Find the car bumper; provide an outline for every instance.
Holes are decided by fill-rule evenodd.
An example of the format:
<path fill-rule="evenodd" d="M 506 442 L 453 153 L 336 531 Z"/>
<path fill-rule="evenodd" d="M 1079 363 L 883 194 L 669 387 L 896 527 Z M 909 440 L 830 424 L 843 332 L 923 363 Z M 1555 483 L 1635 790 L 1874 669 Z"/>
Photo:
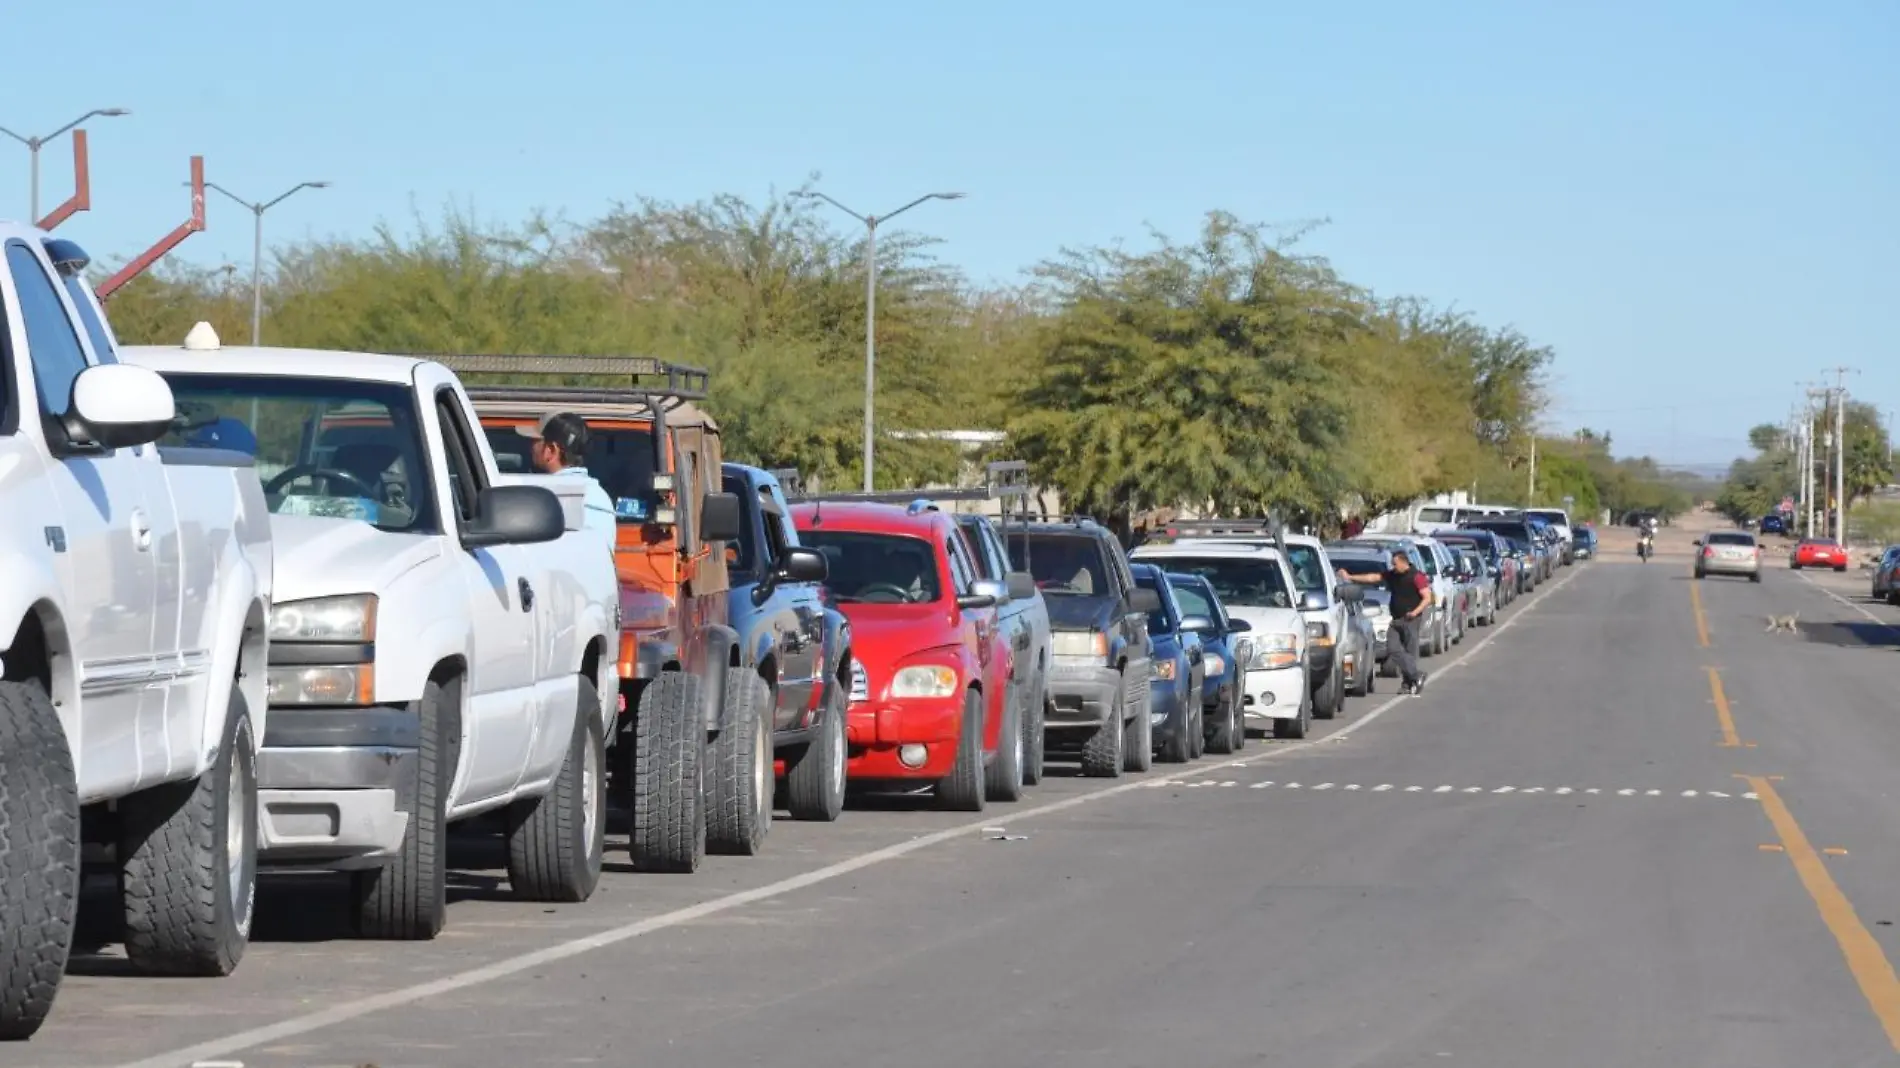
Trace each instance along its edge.
<path fill-rule="evenodd" d="M 1151 717 L 1155 726 L 1159 732 L 1167 719 L 1183 706 L 1187 699 L 1188 680 L 1167 680 L 1156 678 L 1150 684 L 1151 702 Z"/>
<path fill-rule="evenodd" d="M 1753 575 L 1760 571 L 1759 562 L 1751 560 L 1726 560 L 1706 558 L 1698 561 L 1698 570 L 1706 574 L 1724 574 Z"/>
<path fill-rule="evenodd" d="M 1048 683 L 1053 707 L 1045 720 L 1048 728 L 1083 728 L 1096 727 L 1108 722 L 1123 684 L 1122 676 L 1117 670 L 1094 663 L 1082 664 L 1066 664 L 1058 658 L 1048 671 Z"/>
<path fill-rule="evenodd" d="M 259 860 L 268 867 L 318 866 L 330 869 L 377 866 L 395 853 L 403 843 L 416 802 L 420 759 L 418 723 L 409 711 L 392 709 L 348 711 L 277 708 L 269 711 L 265 740 L 258 759 L 260 823 Z"/>
<path fill-rule="evenodd" d="M 1307 691 L 1308 674 L 1303 665 L 1293 665 L 1285 668 L 1253 670 L 1247 671 L 1244 679 L 1242 703 L 1244 715 L 1249 719 L 1297 719 Z"/>

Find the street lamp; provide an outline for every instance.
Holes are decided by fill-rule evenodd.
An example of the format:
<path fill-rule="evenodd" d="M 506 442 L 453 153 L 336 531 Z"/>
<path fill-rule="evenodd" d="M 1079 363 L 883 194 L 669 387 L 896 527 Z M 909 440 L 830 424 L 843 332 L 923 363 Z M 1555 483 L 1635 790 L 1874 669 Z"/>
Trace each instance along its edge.
<path fill-rule="evenodd" d="M 119 117 L 131 114 L 129 109 L 121 108 L 93 109 L 47 135 L 41 136 L 24 136 L 0 126 L 0 133 L 13 138 L 28 147 L 31 157 L 30 212 L 29 224 L 36 225 L 40 217 L 39 206 L 39 151 L 45 144 L 54 140 L 92 117 Z"/>
<path fill-rule="evenodd" d="M 874 491 L 874 394 L 875 372 L 875 296 L 877 276 L 876 233 L 879 225 L 929 200 L 956 200 L 966 196 L 960 192 L 943 192 L 926 194 L 882 216 L 860 214 L 823 192 L 799 190 L 789 195 L 799 198 L 821 199 L 863 223 L 867 229 L 866 263 L 867 281 L 866 360 L 864 395 L 864 461 L 863 484 L 865 492 Z"/>
<path fill-rule="evenodd" d="M 212 182 L 204 183 L 206 188 L 215 190 L 252 211 L 255 217 L 253 264 L 253 306 L 251 343 L 254 347 L 260 344 L 261 332 L 261 260 L 264 213 L 271 207 L 281 202 L 304 188 L 318 189 L 327 188 L 331 183 L 327 181 L 306 181 L 298 184 L 271 200 L 262 202 L 251 202 Z"/>

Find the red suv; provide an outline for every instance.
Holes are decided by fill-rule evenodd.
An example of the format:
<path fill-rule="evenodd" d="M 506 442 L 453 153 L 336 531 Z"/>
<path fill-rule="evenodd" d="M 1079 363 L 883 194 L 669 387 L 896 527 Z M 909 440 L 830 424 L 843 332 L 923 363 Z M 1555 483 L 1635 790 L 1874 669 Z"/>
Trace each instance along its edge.
<path fill-rule="evenodd" d="M 1023 791 L 1023 732 L 1006 694 L 1011 652 L 998 624 L 998 603 L 1008 597 L 1003 584 L 980 580 L 974 554 L 951 515 L 924 505 L 821 501 L 797 505 L 791 510 L 801 543 L 828 556 L 827 596 L 848 619 L 854 636 L 852 679 L 848 713 L 849 777 L 862 781 L 934 782 L 939 805 L 950 810 L 981 811 L 987 800 L 1017 800 Z"/>

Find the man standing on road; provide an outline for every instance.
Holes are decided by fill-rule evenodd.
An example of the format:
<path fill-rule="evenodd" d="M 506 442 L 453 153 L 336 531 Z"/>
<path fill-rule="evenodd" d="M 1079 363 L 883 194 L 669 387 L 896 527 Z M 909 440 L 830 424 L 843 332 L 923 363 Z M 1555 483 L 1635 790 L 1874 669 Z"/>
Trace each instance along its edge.
<path fill-rule="evenodd" d="M 611 546 L 617 535 L 617 520 L 612 500 L 599 482 L 590 475 L 583 463 L 587 442 L 587 425 L 578 415 L 563 412 L 545 416 L 535 427 L 518 427 L 518 433 L 533 440 L 530 459 L 536 469 L 545 474 L 566 474 L 586 479 L 583 529 L 603 531 Z"/>
<path fill-rule="evenodd" d="M 1401 693 L 1420 694 L 1428 677 L 1418 666 L 1419 633 L 1423 616 L 1432 607 L 1434 596 L 1428 576 L 1412 567 L 1409 557 L 1400 549 L 1393 549 L 1390 566 L 1385 572 L 1374 574 L 1351 574 L 1340 568 L 1337 573 L 1341 579 L 1362 584 L 1382 583 L 1390 595 L 1389 610 L 1393 616 L 1388 639 L 1397 639 L 1391 651 L 1396 655 L 1402 680 Z"/>

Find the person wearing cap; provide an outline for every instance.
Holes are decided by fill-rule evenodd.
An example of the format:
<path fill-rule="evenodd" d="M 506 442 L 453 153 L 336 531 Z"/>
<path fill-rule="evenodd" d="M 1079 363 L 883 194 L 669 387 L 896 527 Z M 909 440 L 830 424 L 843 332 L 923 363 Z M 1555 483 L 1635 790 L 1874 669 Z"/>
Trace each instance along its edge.
<path fill-rule="evenodd" d="M 583 462 L 588 438 L 586 423 L 576 414 L 563 412 L 548 415 L 531 427 L 518 427 L 516 432 L 534 441 L 530 456 L 533 466 L 541 473 L 578 476 L 587 480 L 582 528 L 603 531 L 611 542 L 617 537 L 617 520 L 612 500 L 600 483 L 590 475 Z"/>

